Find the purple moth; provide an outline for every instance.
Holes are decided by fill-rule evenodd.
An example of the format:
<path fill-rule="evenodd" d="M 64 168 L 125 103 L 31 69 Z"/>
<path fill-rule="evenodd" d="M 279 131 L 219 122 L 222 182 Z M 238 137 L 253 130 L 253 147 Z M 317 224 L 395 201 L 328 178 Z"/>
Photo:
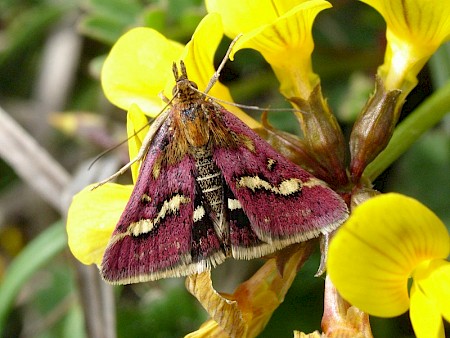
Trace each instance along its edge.
<path fill-rule="evenodd" d="M 133 161 L 142 160 L 139 176 L 131 196 L 107 246 L 100 269 L 103 279 L 114 284 L 127 284 L 200 273 L 220 264 L 228 257 L 239 259 L 253 259 L 272 253 L 291 244 L 300 242 L 334 231 L 347 217 L 348 211 L 345 202 L 324 183 L 282 156 L 237 117 L 213 100 L 197 90 L 197 85 L 189 80 L 184 64 L 180 62 L 180 71 L 174 66 L 176 85 L 170 107 L 158 116 L 151 126 L 138 157 L 121 169 L 114 177 L 128 169 Z"/>

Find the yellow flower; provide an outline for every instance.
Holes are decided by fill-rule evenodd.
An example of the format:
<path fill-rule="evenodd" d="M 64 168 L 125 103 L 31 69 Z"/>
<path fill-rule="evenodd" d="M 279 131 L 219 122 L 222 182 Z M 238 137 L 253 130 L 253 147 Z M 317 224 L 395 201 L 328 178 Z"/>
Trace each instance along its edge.
<path fill-rule="evenodd" d="M 205 17 L 199 25 L 191 40 L 184 48 L 179 44 L 166 38 L 151 28 L 134 28 L 121 37 L 113 47 L 103 66 L 101 80 L 106 97 L 114 104 L 128 111 L 127 131 L 130 138 L 129 143 L 130 159 L 135 157 L 148 130 L 145 115 L 155 116 L 166 105 L 159 97 L 161 91 L 171 95 L 174 82 L 172 71 L 172 63 L 184 59 L 190 80 L 197 83 L 199 90 L 204 89 L 215 71 L 213 64 L 214 53 L 223 35 L 220 18 L 216 13 Z M 93 186 L 88 186 L 75 196 L 69 210 L 67 224 L 69 247 L 76 258 L 85 264 L 100 264 L 106 246 L 132 191 L 133 185 L 124 186 L 108 183 L 91 191 Z M 220 83 L 216 83 L 209 94 L 223 100 L 231 101 L 231 97 L 227 88 Z M 260 126 L 257 122 L 232 105 L 226 107 L 251 126 Z M 135 163 L 131 168 L 133 182 L 137 179 L 140 163 Z"/>
<path fill-rule="evenodd" d="M 391 193 L 374 197 L 357 207 L 347 222 L 340 228 L 330 244 L 328 260 L 328 274 L 343 298 L 369 314 L 382 317 L 398 316 L 410 309 L 410 315 L 413 327 L 418 337 L 444 337 L 442 315 L 448 322 L 450 318 L 450 263 L 446 260 L 450 252 L 450 239 L 446 227 L 433 212 L 414 199 L 399 194 Z M 408 296 L 408 278 L 412 278 L 412 286 Z"/>
<path fill-rule="evenodd" d="M 280 91 L 286 98 L 297 97 L 307 100 L 313 88 L 319 83 L 319 77 L 312 71 L 311 56 L 314 46 L 311 30 L 313 22 L 318 13 L 324 9 L 331 7 L 331 4 L 324 0 L 296 1 L 292 0 L 256 1 L 229 0 L 225 1 L 217 0 L 205 0 L 208 12 L 217 12 L 221 15 L 224 25 L 225 34 L 232 38 L 243 32 L 243 36 L 238 40 L 231 57 L 239 50 L 245 48 L 251 48 L 260 52 L 273 69 L 281 84 Z"/>
<path fill-rule="evenodd" d="M 448 2 L 439 0 L 405 0 L 401 1 L 383 0 L 361 0 L 376 9 L 383 17 L 387 24 L 386 36 L 388 41 L 384 64 L 379 68 L 378 73 L 384 81 L 387 89 L 402 89 L 405 96 L 417 83 L 416 76 L 439 46 L 450 38 L 450 7 Z"/>

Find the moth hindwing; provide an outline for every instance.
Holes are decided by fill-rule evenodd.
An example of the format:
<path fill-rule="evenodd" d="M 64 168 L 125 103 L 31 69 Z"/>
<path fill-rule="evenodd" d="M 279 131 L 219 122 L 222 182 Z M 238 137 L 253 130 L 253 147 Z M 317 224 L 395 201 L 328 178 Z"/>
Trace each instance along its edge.
<path fill-rule="evenodd" d="M 229 111 L 192 88 L 196 85 L 189 80 L 184 66 L 181 62 L 181 75 L 174 67 L 176 80 L 175 95 L 170 108 L 159 118 L 157 127 L 153 129 L 132 195 L 113 233 L 104 255 L 101 267 L 101 274 L 106 281 L 117 284 L 124 284 L 199 273 L 221 263 L 229 256 L 239 259 L 250 259 L 260 257 L 292 244 L 306 240 L 334 230 L 347 218 L 347 207 L 341 198 L 324 183 L 280 155 L 265 141 Z"/>

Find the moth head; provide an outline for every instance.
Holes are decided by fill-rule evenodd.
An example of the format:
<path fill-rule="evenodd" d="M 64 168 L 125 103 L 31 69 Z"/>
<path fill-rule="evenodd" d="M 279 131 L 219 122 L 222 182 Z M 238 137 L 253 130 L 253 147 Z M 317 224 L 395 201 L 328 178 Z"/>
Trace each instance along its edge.
<path fill-rule="evenodd" d="M 186 68 L 184 63 L 181 59 L 180 64 L 180 73 L 175 61 L 173 64 L 173 72 L 176 83 L 172 91 L 172 95 L 175 96 L 185 95 L 188 93 L 197 92 L 198 87 L 196 83 L 188 79 Z M 193 94 L 189 94 L 189 96 L 193 96 Z"/>

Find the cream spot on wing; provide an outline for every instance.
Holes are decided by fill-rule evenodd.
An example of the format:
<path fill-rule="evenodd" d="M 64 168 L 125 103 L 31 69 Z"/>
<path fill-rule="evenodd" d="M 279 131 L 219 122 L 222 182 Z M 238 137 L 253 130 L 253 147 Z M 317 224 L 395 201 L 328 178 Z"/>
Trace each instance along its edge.
<path fill-rule="evenodd" d="M 193 221 L 196 222 L 200 220 L 204 217 L 205 213 L 205 211 L 204 207 L 200 205 L 194 211 L 193 217 Z"/>
<path fill-rule="evenodd" d="M 324 182 L 314 177 L 311 177 L 308 181 L 304 182 L 303 181 L 303 186 L 307 187 L 311 187 L 318 186 L 318 185 L 327 187 L 327 184 Z"/>
<path fill-rule="evenodd" d="M 143 219 L 137 222 L 130 223 L 128 230 L 132 235 L 137 236 L 147 233 L 153 230 L 158 223 L 162 220 L 169 214 L 175 214 L 180 208 L 182 204 L 190 203 L 190 198 L 177 194 L 170 199 L 165 201 L 164 202 L 156 217 L 152 219 Z"/>
<path fill-rule="evenodd" d="M 272 171 L 277 161 L 273 159 L 269 158 L 267 160 L 267 169 L 271 171 Z"/>
<path fill-rule="evenodd" d="M 286 180 L 281 183 L 278 190 L 283 195 L 288 195 L 296 192 L 301 190 L 302 184 L 302 182 L 300 180 L 296 179 L 288 179 L 290 180 Z"/>
<path fill-rule="evenodd" d="M 244 176 L 239 179 L 237 183 L 238 187 L 246 187 L 254 191 L 257 189 L 264 189 L 271 192 L 285 196 L 301 191 L 302 187 L 302 183 L 300 179 L 293 178 L 282 181 L 278 187 L 273 185 L 257 176 Z"/>
<path fill-rule="evenodd" d="M 144 193 L 141 197 L 141 202 L 144 203 L 150 203 L 152 200 L 150 196 Z"/>
<path fill-rule="evenodd" d="M 138 236 L 141 234 L 147 233 L 153 230 L 155 224 L 153 220 L 147 219 L 142 219 L 142 220 L 130 224 L 129 228 L 134 236 Z"/>
<path fill-rule="evenodd" d="M 234 199 L 228 199 L 228 209 L 231 210 L 242 209 L 242 207 L 239 201 L 240 200 Z"/>

